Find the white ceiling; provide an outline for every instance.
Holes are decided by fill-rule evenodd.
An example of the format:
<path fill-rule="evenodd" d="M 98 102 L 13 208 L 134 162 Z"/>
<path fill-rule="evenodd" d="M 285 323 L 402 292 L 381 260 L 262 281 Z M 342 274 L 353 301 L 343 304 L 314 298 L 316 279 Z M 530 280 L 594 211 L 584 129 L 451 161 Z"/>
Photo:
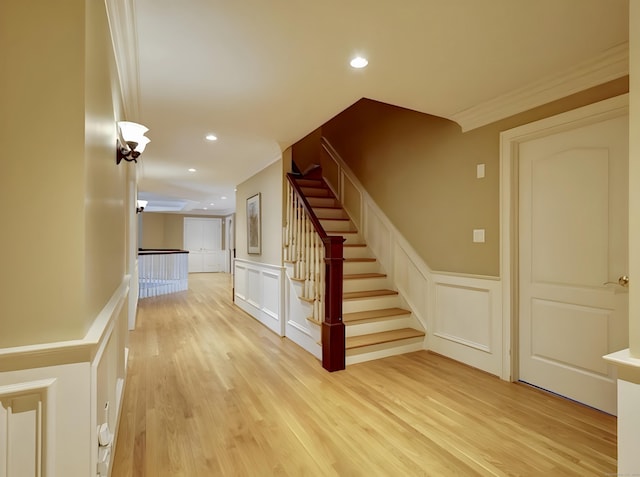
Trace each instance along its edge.
<path fill-rule="evenodd" d="M 151 141 L 140 160 L 140 198 L 152 199 L 148 207 L 163 204 L 162 208 L 203 213 L 226 214 L 235 210 L 234 187 L 279 158 L 282 151 L 362 97 L 456 120 L 481 105 L 592 60 L 612 50 L 623 50 L 628 39 L 628 0 L 137 0 L 133 0 L 135 13 L 133 28 L 137 36 L 137 63 L 139 83 L 135 101 L 125 93 L 125 101 L 140 106 L 129 114 L 148 127 Z M 354 71 L 347 62 L 358 53 L 369 58 L 369 67 Z M 220 140 L 210 143 L 203 138 L 208 133 L 215 133 Z"/>

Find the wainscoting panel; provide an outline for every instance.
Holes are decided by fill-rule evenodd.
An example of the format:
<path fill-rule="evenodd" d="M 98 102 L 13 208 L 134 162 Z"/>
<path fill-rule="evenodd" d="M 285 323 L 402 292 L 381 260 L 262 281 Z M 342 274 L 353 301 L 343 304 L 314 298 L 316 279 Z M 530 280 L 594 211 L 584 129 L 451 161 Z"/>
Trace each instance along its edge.
<path fill-rule="evenodd" d="M 54 399 L 55 387 L 55 379 L 50 379 L 0 387 L 0 465 L 0 477 L 20 476 L 25 477 L 41 477 L 53 474 L 54 440 L 54 423 L 53 414 L 50 410 L 51 403 Z"/>
<path fill-rule="evenodd" d="M 393 272 L 391 251 L 394 247 L 391 247 L 392 239 L 392 231 L 382 216 L 377 213 L 377 207 L 374 208 L 370 202 L 367 202 L 365 206 L 365 224 L 364 234 L 367 244 L 372 251 L 386 273 Z"/>
<path fill-rule="evenodd" d="M 490 299 L 489 290 L 472 288 L 440 283 L 436 284 L 435 297 L 436 316 L 433 334 L 439 337 L 460 343 L 490 353 L 492 348 L 490 331 L 491 327 Z"/>
<path fill-rule="evenodd" d="M 285 326 L 283 314 L 284 292 L 283 280 L 284 272 L 283 267 L 237 259 L 234 262 L 235 283 L 234 290 L 234 300 L 239 307 L 280 336 L 285 336 Z"/>
<path fill-rule="evenodd" d="M 496 375 L 501 375 L 502 362 L 501 297 L 501 283 L 498 279 L 452 275 L 433 274 L 433 285 L 430 292 L 430 300 L 431 334 L 428 341 L 428 346 L 431 350 Z"/>
<path fill-rule="evenodd" d="M 393 276 L 397 287 L 421 323 L 426 323 L 426 318 L 428 314 L 427 299 L 428 281 L 424 272 L 416 266 L 416 261 L 412 259 L 407 251 L 396 242 L 394 249 L 394 256 L 393 260 L 394 266 Z"/>

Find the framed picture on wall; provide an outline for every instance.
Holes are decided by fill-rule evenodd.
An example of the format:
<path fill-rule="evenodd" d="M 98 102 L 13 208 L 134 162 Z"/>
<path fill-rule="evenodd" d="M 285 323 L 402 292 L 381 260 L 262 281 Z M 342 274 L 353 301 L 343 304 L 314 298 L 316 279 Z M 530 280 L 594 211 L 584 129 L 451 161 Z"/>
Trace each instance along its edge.
<path fill-rule="evenodd" d="M 259 193 L 247 199 L 247 208 L 246 212 L 247 216 L 247 236 L 248 254 L 261 254 L 261 194 Z"/>

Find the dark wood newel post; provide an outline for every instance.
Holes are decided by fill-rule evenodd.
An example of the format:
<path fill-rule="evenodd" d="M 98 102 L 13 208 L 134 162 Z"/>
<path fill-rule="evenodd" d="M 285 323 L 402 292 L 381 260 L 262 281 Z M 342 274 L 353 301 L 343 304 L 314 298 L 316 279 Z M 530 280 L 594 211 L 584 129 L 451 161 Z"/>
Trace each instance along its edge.
<path fill-rule="evenodd" d="M 343 243 L 345 239 L 340 236 L 329 236 L 323 239 L 325 250 L 326 287 L 325 292 L 325 316 L 322 325 L 322 366 L 329 371 L 336 371 L 345 369 L 345 328 L 342 318 L 343 272 Z"/>

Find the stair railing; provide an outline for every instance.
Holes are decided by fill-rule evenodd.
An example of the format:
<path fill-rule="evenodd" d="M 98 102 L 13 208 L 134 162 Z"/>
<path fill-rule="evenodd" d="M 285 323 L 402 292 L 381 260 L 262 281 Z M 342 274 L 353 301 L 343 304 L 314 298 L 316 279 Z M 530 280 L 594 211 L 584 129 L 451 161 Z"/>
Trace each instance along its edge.
<path fill-rule="evenodd" d="M 285 260 L 294 264 L 294 278 L 303 283 L 302 299 L 312 303 L 312 319 L 321 323 L 322 341 L 322 366 L 330 372 L 345 369 L 345 328 L 342 320 L 343 250 L 344 237 L 338 236 L 329 236 L 312 209 L 296 179 L 300 177 L 288 173 L 287 201 L 286 210 L 287 215 L 284 242 Z"/>

